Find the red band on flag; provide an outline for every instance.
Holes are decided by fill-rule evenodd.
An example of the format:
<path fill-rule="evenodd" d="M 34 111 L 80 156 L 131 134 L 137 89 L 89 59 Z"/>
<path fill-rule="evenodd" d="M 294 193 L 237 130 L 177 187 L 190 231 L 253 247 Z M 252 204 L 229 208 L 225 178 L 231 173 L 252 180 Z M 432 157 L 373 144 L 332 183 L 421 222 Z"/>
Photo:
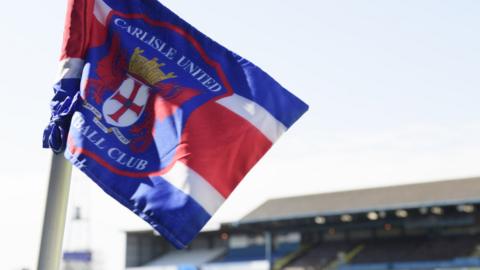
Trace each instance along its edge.
<path fill-rule="evenodd" d="M 64 32 L 61 59 L 62 60 L 66 58 L 84 58 L 85 52 L 88 46 L 89 42 L 90 31 L 93 19 L 93 14 L 94 0 L 68 0 L 67 13 Z"/>
<path fill-rule="evenodd" d="M 209 102 L 196 110 L 191 116 L 184 129 L 181 145 L 186 145 L 186 150 L 188 154 L 180 160 L 204 178 L 224 197 L 228 197 L 233 190 L 248 172 L 266 152 L 273 145 L 259 130 L 250 123 L 222 106 L 214 102 Z"/>

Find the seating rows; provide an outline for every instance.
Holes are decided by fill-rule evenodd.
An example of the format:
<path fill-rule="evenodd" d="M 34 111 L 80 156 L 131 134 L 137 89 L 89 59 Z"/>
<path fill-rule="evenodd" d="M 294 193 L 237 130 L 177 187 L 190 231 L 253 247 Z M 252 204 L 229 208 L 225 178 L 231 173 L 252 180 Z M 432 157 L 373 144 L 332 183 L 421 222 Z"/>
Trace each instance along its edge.
<path fill-rule="evenodd" d="M 421 237 L 406 237 L 386 239 L 379 239 L 360 241 L 322 242 L 305 254 L 287 265 L 284 270 L 319 270 L 323 269 L 332 262 L 337 262 L 336 267 L 341 270 L 368 270 L 407 269 L 435 269 L 441 267 L 465 267 L 480 266 L 480 258 L 471 258 L 475 250 L 480 244 L 480 237 L 476 236 L 452 236 L 448 237 L 444 236 L 432 237 L 423 236 Z M 361 246 L 361 251 L 352 258 L 345 259 L 344 255 L 354 248 Z"/>
<path fill-rule="evenodd" d="M 366 263 L 389 262 L 429 261 L 446 260 L 462 257 L 468 257 L 474 249 L 478 239 L 466 236 L 461 237 L 458 236 L 454 237 L 414 237 L 395 239 L 374 240 L 365 242 L 365 248 L 350 263 Z"/>
<path fill-rule="evenodd" d="M 252 245 L 247 247 L 241 248 L 235 248 L 229 249 L 223 257 L 217 260 L 217 262 L 237 262 L 246 261 L 265 260 L 265 245 Z M 299 248 L 299 244 L 283 244 L 273 249 L 273 259 L 275 260 L 284 256 L 294 251 Z"/>
<path fill-rule="evenodd" d="M 285 270 L 296 269 L 305 269 L 314 270 L 321 269 L 333 260 L 337 258 L 338 254 L 346 252 L 353 247 L 351 244 L 340 242 L 334 242 L 332 243 L 324 244 L 320 244 L 308 251 L 307 253 L 293 261 L 285 267 Z"/>

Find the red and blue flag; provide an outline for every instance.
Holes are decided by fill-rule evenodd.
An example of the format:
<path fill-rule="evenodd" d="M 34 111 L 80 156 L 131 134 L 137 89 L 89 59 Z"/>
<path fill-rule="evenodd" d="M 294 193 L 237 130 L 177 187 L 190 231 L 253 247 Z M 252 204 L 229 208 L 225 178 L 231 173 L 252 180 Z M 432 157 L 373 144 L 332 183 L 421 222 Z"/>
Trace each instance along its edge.
<path fill-rule="evenodd" d="M 65 157 L 86 174 L 106 192 L 143 219 L 178 248 L 185 247 L 198 233 L 249 171 L 277 140 L 308 108 L 306 104 L 286 90 L 258 67 L 215 42 L 194 28 L 155 0 L 70 0 L 69 5 L 61 61 L 61 76 L 55 85 L 51 121 L 44 133 L 43 145 L 59 153 L 65 150 Z"/>

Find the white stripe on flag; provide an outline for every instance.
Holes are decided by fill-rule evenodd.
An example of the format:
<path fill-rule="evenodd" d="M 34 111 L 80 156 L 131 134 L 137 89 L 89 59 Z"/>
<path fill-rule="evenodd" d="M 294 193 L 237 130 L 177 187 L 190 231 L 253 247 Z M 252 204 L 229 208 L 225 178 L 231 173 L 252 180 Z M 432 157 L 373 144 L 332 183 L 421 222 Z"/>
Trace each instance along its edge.
<path fill-rule="evenodd" d="M 260 131 L 273 143 L 284 133 L 287 129 L 283 124 L 276 119 L 265 109 L 263 107 L 252 101 L 236 94 L 220 99 L 217 102 L 243 118 L 249 122 L 253 125 Z"/>
<path fill-rule="evenodd" d="M 191 197 L 198 203 L 212 216 L 216 211 L 224 202 L 225 198 L 201 176 L 186 165 L 178 160 L 167 174 L 162 175 L 163 178 L 175 187 Z"/>
<path fill-rule="evenodd" d="M 111 11 L 112 9 L 102 0 L 95 0 L 94 11 L 94 15 L 101 24 L 105 26 L 108 15 Z"/>
<path fill-rule="evenodd" d="M 59 78 L 55 81 L 59 81 L 62 79 L 76 79 L 81 78 L 84 65 L 84 60 L 79 58 L 65 58 L 67 59 L 63 59 L 60 63 L 60 67 Z"/>

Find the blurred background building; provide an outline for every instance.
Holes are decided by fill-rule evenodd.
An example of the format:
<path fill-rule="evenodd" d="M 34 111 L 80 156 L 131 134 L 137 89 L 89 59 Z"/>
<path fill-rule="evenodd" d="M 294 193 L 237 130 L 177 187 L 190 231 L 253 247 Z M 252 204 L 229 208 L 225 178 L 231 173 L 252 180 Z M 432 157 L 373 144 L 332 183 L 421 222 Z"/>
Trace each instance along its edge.
<path fill-rule="evenodd" d="M 63 255 L 63 263 L 61 268 L 64 270 L 93 270 L 92 263 L 91 237 L 89 217 L 85 215 L 86 210 L 79 206 L 73 207 L 73 213 L 69 224 L 70 228 L 68 232 L 65 236 L 64 250 Z"/>
<path fill-rule="evenodd" d="M 176 250 L 160 236 L 152 231 L 127 231 L 126 270 L 251 270 L 275 269 L 298 270 L 379 270 L 396 269 L 400 270 L 417 269 L 426 270 L 443 269 L 447 270 L 480 269 L 480 178 L 465 179 L 367 189 L 284 198 L 269 200 L 237 222 L 222 225 L 219 230 L 203 232 L 186 250 Z"/>

